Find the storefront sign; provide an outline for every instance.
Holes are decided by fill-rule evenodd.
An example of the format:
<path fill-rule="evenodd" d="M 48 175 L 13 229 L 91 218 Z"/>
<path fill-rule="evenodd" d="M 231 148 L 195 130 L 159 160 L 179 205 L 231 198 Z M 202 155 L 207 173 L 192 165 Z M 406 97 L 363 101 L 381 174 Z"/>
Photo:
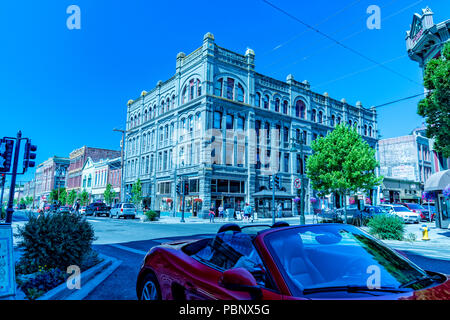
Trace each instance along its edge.
<path fill-rule="evenodd" d="M 15 291 L 16 287 L 15 282 L 15 271 L 14 267 L 15 265 L 13 255 L 13 235 L 12 228 L 10 224 L 0 224 L 0 298 L 4 298 L 15 295 Z"/>

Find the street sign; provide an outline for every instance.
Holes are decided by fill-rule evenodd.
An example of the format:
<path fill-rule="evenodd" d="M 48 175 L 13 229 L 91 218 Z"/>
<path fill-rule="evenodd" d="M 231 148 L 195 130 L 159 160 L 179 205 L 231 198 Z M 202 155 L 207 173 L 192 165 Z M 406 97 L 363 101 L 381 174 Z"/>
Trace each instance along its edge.
<path fill-rule="evenodd" d="M 299 189 L 301 188 L 301 180 L 300 178 L 296 178 L 294 181 L 294 188 Z"/>
<path fill-rule="evenodd" d="M 10 140 L 5 138 L 1 139 L 0 140 L 0 172 L 9 172 L 11 168 L 13 151 L 14 147 L 14 140 Z"/>
<path fill-rule="evenodd" d="M 0 298 L 4 298 L 14 296 L 16 292 L 15 271 L 15 265 L 13 255 L 13 233 L 12 228 L 10 224 L 0 224 Z"/>

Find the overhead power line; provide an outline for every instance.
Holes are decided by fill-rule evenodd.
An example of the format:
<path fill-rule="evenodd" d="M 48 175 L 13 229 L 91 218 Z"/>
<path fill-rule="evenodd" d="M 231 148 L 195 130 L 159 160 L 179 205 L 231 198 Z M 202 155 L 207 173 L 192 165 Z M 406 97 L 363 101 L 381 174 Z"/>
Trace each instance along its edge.
<path fill-rule="evenodd" d="M 364 59 L 369 61 L 392 73 L 397 75 L 409 81 L 418 85 L 422 86 L 422 84 L 417 82 L 390 68 L 386 66 L 381 64 L 375 60 L 356 50 L 344 44 L 338 40 L 334 38 L 314 27 L 303 21 L 295 16 L 275 5 L 267 0 L 261 0 L 273 8 L 287 16 L 303 25 L 319 34 L 340 46 L 357 55 Z"/>
<path fill-rule="evenodd" d="M 424 95 L 427 94 L 424 92 L 422 93 L 407 97 L 396 100 L 381 104 L 381 105 L 374 106 L 373 108 L 377 108 L 392 104 L 406 100 L 407 100 Z"/>

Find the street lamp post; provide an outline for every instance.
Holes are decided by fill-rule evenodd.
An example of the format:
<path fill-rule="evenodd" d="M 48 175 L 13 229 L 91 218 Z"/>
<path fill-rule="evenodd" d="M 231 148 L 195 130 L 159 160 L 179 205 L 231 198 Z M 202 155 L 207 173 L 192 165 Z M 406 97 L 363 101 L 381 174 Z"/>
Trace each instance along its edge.
<path fill-rule="evenodd" d="M 121 202 L 125 202 L 124 195 L 125 197 L 124 186 L 124 167 L 125 163 L 124 162 L 124 151 L 125 135 L 126 131 L 124 130 L 114 128 L 113 131 L 122 133 L 121 148 L 121 177 L 120 196 Z"/>

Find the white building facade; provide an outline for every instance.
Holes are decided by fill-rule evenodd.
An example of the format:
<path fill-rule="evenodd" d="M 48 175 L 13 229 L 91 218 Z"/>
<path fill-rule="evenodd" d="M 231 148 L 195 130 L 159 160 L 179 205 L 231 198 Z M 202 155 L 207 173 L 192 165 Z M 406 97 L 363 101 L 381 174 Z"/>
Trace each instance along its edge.
<path fill-rule="evenodd" d="M 128 101 L 127 116 L 127 131 L 124 150 L 124 181 L 126 193 L 130 194 L 133 185 L 139 178 L 142 184 L 143 205 L 166 214 L 181 215 L 181 198 L 176 191 L 176 185 L 180 179 L 186 180 L 190 188 L 185 200 L 186 215 L 206 217 L 210 207 L 226 206 L 240 211 L 246 202 L 251 204 L 261 217 L 271 215 L 271 198 L 268 194 L 270 175 L 280 172 L 282 189 L 276 192 L 276 201 L 282 203 L 285 215 L 297 214 L 292 205 L 292 199 L 297 195 L 292 182 L 303 173 L 305 160 L 311 153 L 311 141 L 330 132 L 338 123 L 346 123 L 354 127 L 374 149 L 377 144 L 377 126 L 375 109 L 365 109 L 359 101 L 355 107 L 346 103 L 345 98 L 340 101 L 330 98 L 326 93 L 322 95 L 311 91 L 308 81 L 298 82 L 289 74 L 285 82 L 255 72 L 255 53 L 249 48 L 244 55 L 233 52 L 217 45 L 212 34 L 206 33 L 202 46 L 187 56 L 183 52 L 177 55 L 175 76 L 164 82 L 159 81 L 156 87 L 149 92 L 143 91 L 138 99 Z M 292 139 L 300 139 L 304 135 L 303 159 L 299 150 L 292 152 Z M 306 196 L 307 211 L 311 211 L 309 198 L 316 196 L 308 182 Z"/>

